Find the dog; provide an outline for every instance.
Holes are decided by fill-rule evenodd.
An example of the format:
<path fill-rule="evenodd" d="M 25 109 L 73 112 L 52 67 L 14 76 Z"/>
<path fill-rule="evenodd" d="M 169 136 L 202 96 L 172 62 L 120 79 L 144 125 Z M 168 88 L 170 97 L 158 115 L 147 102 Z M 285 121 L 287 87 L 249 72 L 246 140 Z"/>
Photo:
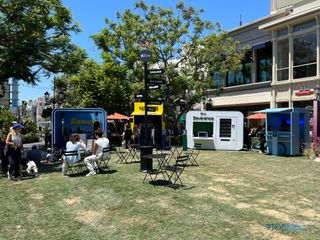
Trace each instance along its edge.
<path fill-rule="evenodd" d="M 37 166 L 34 161 L 31 160 L 27 162 L 27 167 L 26 172 L 27 170 L 28 175 L 36 177 L 38 176 L 38 170 Z"/>

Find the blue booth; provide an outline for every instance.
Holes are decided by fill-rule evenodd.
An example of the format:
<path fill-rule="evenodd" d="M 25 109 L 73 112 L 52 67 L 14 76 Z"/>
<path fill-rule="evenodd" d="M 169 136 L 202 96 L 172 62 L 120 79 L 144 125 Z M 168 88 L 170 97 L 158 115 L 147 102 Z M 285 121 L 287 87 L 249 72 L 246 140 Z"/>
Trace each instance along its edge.
<path fill-rule="evenodd" d="M 87 144 L 89 142 L 86 140 L 91 140 L 93 137 L 93 131 L 99 128 L 103 130 L 105 136 L 107 132 L 106 113 L 103 109 L 99 108 L 60 108 L 58 109 L 54 109 L 52 113 L 52 145 L 56 145 L 60 148 L 64 148 L 66 143 L 69 139 L 72 133 L 78 133 L 84 142 Z"/>
<path fill-rule="evenodd" d="M 266 113 L 266 131 L 267 153 L 278 156 L 282 156 L 303 155 L 303 146 L 309 143 L 309 110 L 302 108 L 271 108 L 258 112 L 262 112 Z"/>

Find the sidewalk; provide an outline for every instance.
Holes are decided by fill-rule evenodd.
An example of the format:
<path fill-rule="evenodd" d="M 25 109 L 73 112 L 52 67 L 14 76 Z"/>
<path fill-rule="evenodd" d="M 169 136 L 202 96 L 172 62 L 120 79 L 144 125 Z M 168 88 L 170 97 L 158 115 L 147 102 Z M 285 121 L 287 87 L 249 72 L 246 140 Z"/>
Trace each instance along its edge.
<path fill-rule="evenodd" d="M 33 145 L 37 145 L 37 146 L 39 150 L 40 145 L 41 147 L 45 145 L 45 142 L 43 141 L 38 141 L 40 142 L 29 143 L 23 144 L 24 149 L 31 149 Z"/>

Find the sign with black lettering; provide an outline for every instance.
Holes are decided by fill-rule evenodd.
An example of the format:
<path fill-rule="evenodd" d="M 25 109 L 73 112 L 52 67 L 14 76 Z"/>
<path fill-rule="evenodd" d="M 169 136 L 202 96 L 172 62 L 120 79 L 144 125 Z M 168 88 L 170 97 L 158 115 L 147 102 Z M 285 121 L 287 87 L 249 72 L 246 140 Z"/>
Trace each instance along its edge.
<path fill-rule="evenodd" d="M 147 90 L 155 90 L 160 89 L 160 86 L 158 85 L 150 85 L 146 87 L 149 89 Z"/>
<path fill-rule="evenodd" d="M 163 84 L 166 82 L 164 80 L 160 79 L 147 79 L 147 83 L 150 84 Z"/>
<path fill-rule="evenodd" d="M 165 72 L 164 69 L 149 69 L 147 72 L 147 74 L 151 75 L 162 74 Z"/>

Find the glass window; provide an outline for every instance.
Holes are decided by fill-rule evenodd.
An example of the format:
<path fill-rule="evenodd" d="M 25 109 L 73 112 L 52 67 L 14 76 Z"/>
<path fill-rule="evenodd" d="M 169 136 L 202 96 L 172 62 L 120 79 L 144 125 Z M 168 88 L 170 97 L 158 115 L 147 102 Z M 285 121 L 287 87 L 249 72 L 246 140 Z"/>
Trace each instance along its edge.
<path fill-rule="evenodd" d="M 223 78 L 221 73 L 219 72 L 215 72 L 211 75 L 213 76 L 213 80 L 214 80 L 217 87 L 223 87 Z"/>
<path fill-rule="evenodd" d="M 284 36 L 288 34 L 288 29 L 286 28 L 278 31 L 277 32 L 277 37 L 279 37 Z"/>
<path fill-rule="evenodd" d="M 312 32 L 310 33 L 304 34 L 294 37 L 293 46 L 293 79 L 300 78 L 314 76 L 316 75 L 317 51 L 317 39 L 316 32 Z"/>
<path fill-rule="evenodd" d="M 219 137 L 225 137 L 230 138 L 231 136 L 231 126 L 232 120 L 230 119 L 222 119 L 221 117 L 220 122 L 220 130 Z"/>
<path fill-rule="evenodd" d="M 295 25 L 293 28 L 293 32 L 296 32 L 301 31 L 306 29 L 311 28 L 316 26 L 316 21 L 317 20 L 314 19 L 310 20 L 310 21 Z"/>
<path fill-rule="evenodd" d="M 240 72 L 236 73 L 229 71 L 227 75 L 227 86 L 234 86 L 239 85 L 248 84 L 252 82 L 251 76 L 252 70 L 252 55 L 251 51 L 246 54 L 242 64 L 242 69 Z"/>
<path fill-rule="evenodd" d="M 270 81 L 272 80 L 272 43 L 270 42 L 266 42 L 264 48 L 257 49 L 256 55 L 257 57 L 257 82 L 261 82 Z"/>
<path fill-rule="evenodd" d="M 289 76 L 288 74 L 289 58 L 289 43 L 287 37 L 286 39 L 280 40 L 277 43 L 277 80 L 280 81 L 284 80 L 288 80 Z"/>

